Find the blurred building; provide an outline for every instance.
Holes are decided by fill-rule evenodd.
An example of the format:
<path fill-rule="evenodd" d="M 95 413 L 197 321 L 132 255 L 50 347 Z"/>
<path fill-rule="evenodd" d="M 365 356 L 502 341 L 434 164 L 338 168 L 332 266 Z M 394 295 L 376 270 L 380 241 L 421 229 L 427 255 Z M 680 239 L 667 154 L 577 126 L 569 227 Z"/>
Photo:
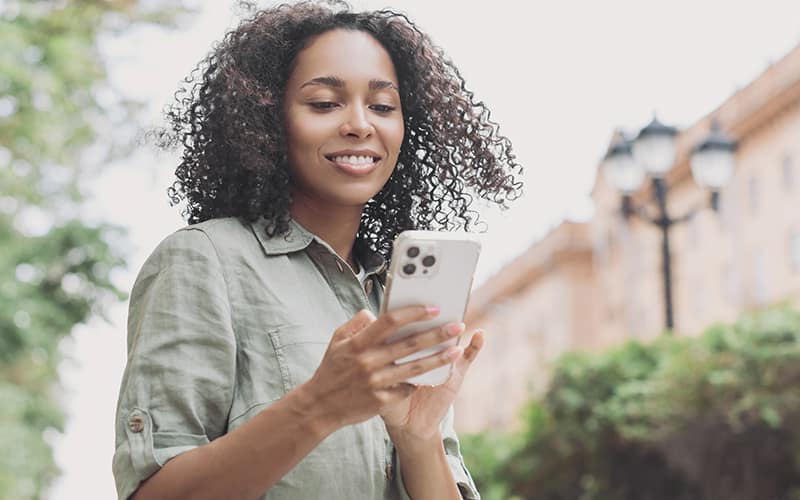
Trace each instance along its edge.
<path fill-rule="evenodd" d="M 524 402 L 546 385 L 549 365 L 563 352 L 574 349 L 598 350 L 628 339 L 650 339 L 662 333 L 664 318 L 659 228 L 632 217 L 627 222 L 620 213 L 620 196 L 598 174 L 592 193 L 596 211 L 588 223 L 564 222 L 474 291 L 467 317 L 468 327 L 496 332 L 472 368 L 456 404 L 458 430 L 469 432 L 492 428 L 514 428 Z M 692 182 L 688 160 L 690 149 L 708 133 L 712 116 L 738 142 L 735 176 L 721 193 L 719 214 L 707 209 L 670 230 L 675 327 L 676 335 L 696 335 L 712 322 L 733 320 L 742 312 L 785 301 L 800 306 L 800 45 L 698 122 L 682 131 L 677 138 L 677 161 L 665 180 L 669 186 L 668 207 L 671 216 L 687 213 L 692 207 L 707 204 L 708 193 Z M 651 200 L 649 182 L 633 198 L 637 205 Z"/>

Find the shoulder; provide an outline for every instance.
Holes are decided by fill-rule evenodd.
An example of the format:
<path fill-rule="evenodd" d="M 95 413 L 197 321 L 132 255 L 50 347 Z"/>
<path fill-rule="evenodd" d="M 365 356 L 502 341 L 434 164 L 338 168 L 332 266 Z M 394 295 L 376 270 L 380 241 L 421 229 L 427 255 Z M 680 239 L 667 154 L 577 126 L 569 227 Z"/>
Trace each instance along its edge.
<path fill-rule="evenodd" d="M 237 247 L 253 238 L 249 224 L 236 218 L 220 218 L 206 221 L 181 228 L 165 238 L 155 249 L 154 255 L 169 253 L 177 250 L 192 251 L 203 254 L 213 254 L 226 247 Z"/>
<path fill-rule="evenodd" d="M 225 218 L 218 218 L 187 226 L 176 232 L 173 236 L 182 233 L 190 233 L 195 232 L 204 234 L 213 244 L 221 244 L 227 241 L 233 240 L 248 239 L 252 239 L 252 231 L 249 223 L 238 218 L 231 217 Z"/>
<path fill-rule="evenodd" d="M 156 247 L 144 263 L 143 271 L 155 271 L 179 262 L 184 263 L 211 264 L 216 263 L 223 259 L 223 255 L 228 254 L 230 249 L 245 246 L 248 239 L 253 239 L 252 231 L 247 223 L 235 218 L 219 218 L 191 225 L 179 229 L 162 240 Z"/>

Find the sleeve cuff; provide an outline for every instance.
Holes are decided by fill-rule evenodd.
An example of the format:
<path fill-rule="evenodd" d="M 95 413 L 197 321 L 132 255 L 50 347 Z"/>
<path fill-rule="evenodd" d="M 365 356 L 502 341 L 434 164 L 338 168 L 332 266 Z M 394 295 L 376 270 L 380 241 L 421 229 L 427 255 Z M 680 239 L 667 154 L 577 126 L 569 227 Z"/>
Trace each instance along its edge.
<path fill-rule="evenodd" d="M 208 443 L 208 438 L 204 435 L 197 435 L 167 432 L 153 432 L 152 418 L 147 410 L 136 408 L 129 412 L 125 428 L 126 439 L 122 441 L 115 451 L 113 459 L 113 470 L 119 500 L 126 500 L 134 493 L 141 483 L 155 473 L 169 460 L 180 454 Z"/>
<path fill-rule="evenodd" d="M 452 473 L 462 497 L 465 500 L 480 500 L 480 496 L 476 488 L 472 479 L 462 461 L 458 458 L 447 454 L 446 457 Z"/>

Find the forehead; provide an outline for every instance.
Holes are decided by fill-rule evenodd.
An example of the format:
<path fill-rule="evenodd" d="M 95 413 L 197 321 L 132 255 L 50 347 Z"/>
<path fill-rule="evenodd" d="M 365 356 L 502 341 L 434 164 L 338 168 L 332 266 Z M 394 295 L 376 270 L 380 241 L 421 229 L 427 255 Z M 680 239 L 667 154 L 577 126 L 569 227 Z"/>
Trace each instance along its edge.
<path fill-rule="evenodd" d="M 310 79 L 322 76 L 335 76 L 347 81 L 378 79 L 387 80 L 397 84 L 397 79 L 394 66 L 388 53 L 378 41 L 367 32 L 336 29 L 314 37 L 306 47 L 299 52 L 289 80 L 289 87 L 297 86 Z"/>

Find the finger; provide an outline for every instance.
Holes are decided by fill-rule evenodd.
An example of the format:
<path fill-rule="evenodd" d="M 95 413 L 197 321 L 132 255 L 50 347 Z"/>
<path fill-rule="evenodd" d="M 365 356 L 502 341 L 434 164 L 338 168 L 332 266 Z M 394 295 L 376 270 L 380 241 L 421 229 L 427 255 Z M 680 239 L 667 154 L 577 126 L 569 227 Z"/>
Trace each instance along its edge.
<path fill-rule="evenodd" d="M 481 330 L 477 330 L 473 335 L 471 339 L 470 343 L 464 351 L 463 360 L 469 363 L 473 362 L 483 347 L 485 341 L 484 336 L 485 331 Z"/>
<path fill-rule="evenodd" d="M 377 366 L 384 365 L 405 357 L 416 352 L 450 341 L 462 333 L 465 327 L 463 323 L 450 323 L 439 327 L 433 328 L 423 332 L 411 335 L 391 343 L 374 347 L 371 357 Z"/>
<path fill-rule="evenodd" d="M 467 371 L 478 355 L 484 344 L 484 330 L 476 330 L 472 336 L 469 345 L 465 348 L 464 353 L 454 364 L 450 379 L 446 383 L 453 391 L 457 392 L 464 380 Z"/>
<path fill-rule="evenodd" d="M 445 350 L 445 351 L 404 363 L 398 364 L 393 364 L 387 367 L 374 372 L 371 377 L 371 385 L 374 387 L 380 387 L 391 386 L 415 376 L 422 374 L 439 367 L 453 363 L 463 353 L 463 349 L 459 346 L 452 346 Z"/>
<path fill-rule="evenodd" d="M 393 334 L 403 327 L 415 322 L 431 319 L 437 316 L 440 308 L 420 305 L 415 305 L 394 309 L 384 314 L 367 327 L 358 335 L 359 341 L 365 347 L 369 345 L 380 345 Z"/>
<path fill-rule="evenodd" d="M 465 348 L 463 356 L 458 360 L 456 368 L 462 372 L 466 370 L 476 358 L 483 346 L 485 341 L 484 336 L 484 330 L 477 330 L 472 336 L 469 345 Z"/>
<path fill-rule="evenodd" d="M 333 337 L 337 339 L 342 339 L 351 337 L 364 329 L 370 324 L 375 321 L 375 317 L 373 313 L 366 309 L 362 309 L 352 317 L 352 318 L 342 325 L 334 332 Z"/>

